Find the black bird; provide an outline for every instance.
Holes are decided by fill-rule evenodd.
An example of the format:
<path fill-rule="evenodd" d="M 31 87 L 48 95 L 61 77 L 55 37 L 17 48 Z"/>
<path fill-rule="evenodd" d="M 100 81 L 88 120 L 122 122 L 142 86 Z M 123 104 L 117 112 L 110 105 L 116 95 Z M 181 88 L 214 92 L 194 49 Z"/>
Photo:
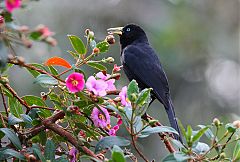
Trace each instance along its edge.
<path fill-rule="evenodd" d="M 121 54 L 121 60 L 123 67 L 124 72 L 130 81 L 134 79 L 136 80 L 140 88 L 140 89 L 149 88 L 153 89 L 151 94 L 152 100 L 157 99 L 163 104 L 168 115 L 169 120 L 172 127 L 179 132 L 179 136 L 174 135 L 175 139 L 182 140 L 181 137 L 180 132 L 176 118 L 173 105 L 170 94 L 169 86 L 167 78 L 159 59 L 156 53 L 149 43 L 146 34 L 142 28 L 137 25 L 133 24 L 129 24 L 124 27 L 111 28 L 107 31 L 113 34 L 117 34 L 120 36 Z"/>

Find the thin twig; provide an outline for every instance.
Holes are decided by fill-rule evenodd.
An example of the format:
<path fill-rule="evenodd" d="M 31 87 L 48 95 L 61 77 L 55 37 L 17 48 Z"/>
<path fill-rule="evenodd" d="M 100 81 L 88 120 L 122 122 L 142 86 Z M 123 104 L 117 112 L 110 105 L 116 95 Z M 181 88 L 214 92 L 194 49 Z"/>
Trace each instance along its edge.
<path fill-rule="evenodd" d="M 5 108 L 6 115 L 8 116 L 8 112 L 5 98 L 3 94 L 3 91 L 0 85 L 1 95 L 2 99 L 4 108 Z"/>
<path fill-rule="evenodd" d="M 27 105 L 27 104 L 23 99 L 18 96 L 18 95 L 8 83 L 3 85 L 3 86 L 10 91 L 10 92 L 13 96 L 14 97 L 23 105 L 26 107 L 28 113 L 31 109 L 31 107 Z"/>
<path fill-rule="evenodd" d="M 173 147 L 171 143 L 165 134 L 161 133 L 158 134 L 162 142 L 163 141 L 165 145 L 165 146 L 170 153 L 172 153 L 176 151 L 174 147 Z M 154 118 L 147 114 L 146 115 L 147 119 L 154 120 Z M 156 126 L 160 126 L 163 125 L 159 122 L 156 122 L 155 125 Z"/>
<path fill-rule="evenodd" d="M 8 63 L 15 64 L 13 65 L 18 65 L 22 67 L 28 68 L 29 69 L 34 70 L 42 74 L 45 74 L 51 76 L 59 81 L 63 83 L 65 83 L 65 81 L 54 75 L 47 72 L 48 71 L 43 70 L 31 65 L 32 64 L 21 63 L 23 62 L 19 63 L 18 61 L 14 60 L 8 60 Z"/>
<path fill-rule="evenodd" d="M 5 124 L 4 118 L 2 114 L 0 112 L 0 116 L 2 123 L 3 127 L 7 128 L 5 127 L 7 127 Z"/>
<path fill-rule="evenodd" d="M 134 112 L 132 112 L 130 124 L 130 133 L 133 145 L 135 149 L 142 159 L 146 162 L 148 162 L 148 160 L 144 155 L 138 148 L 136 145 L 135 140 L 136 140 L 134 134 L 133 136 L 134 132 L 134 127 L 133 129 L 134 125 L 133 127 L 134 117 Z M 132 110 L 134 110 L 135 104 L 132 104 Z"/>

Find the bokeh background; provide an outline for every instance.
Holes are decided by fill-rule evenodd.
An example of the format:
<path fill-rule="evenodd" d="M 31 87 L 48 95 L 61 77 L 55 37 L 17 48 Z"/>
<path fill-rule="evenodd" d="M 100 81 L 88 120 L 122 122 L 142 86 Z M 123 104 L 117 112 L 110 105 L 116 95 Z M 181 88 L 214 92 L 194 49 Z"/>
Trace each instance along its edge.
<path fill-rule="evenodd" d="M 53 48 L 49 47 L 42 43 L 35 43 L 33 47 L 29 50 L 22 48 L 17 48 L 17 53 L 25 58 L 27 62 L 34 62 L 41 63 L 51 56 L 60 56 L 67 59 L 73 63 L 73 61 L 66 51 L 72 48 L 66 36 L 68 34 L 75 34 L 83 37 L 85 28 L 89 28 L 95 32 L 96 40 L 101 40 L 105 38 L 106 34 L 106 29 L 110 27 L 123 26 L 128 23 L 136 23 L 143 27 L 147 34 L 152 45 L 156 50 L 164 67 L 168 77 L 172 96 L 177 116 L 181 120 L 184 125 L 190 124 L 196 129 L 196 124 L 210 124 L 213 118 L 217 117 L 223 121 L 232 121 L 240 117 L 240 65 L 239 42 L 239 0 L 153 0 L 149 1 L 145 0 L 70 0 L 43 0 L 36 2 L 31 2 L 25 9 L 21 9 L 14 11 L 14 15 L 19 23 L 34 27 L 40 23 L 46 25 L 56 33 L 55 37 L 58 41 L 58 46 Z M 43 89 L 39 86 L 33 84 L 33 78 L 24 70 L 15 66 L 10 72 L 10 81 L 20 95 L 32 94 L 39 95 Z M 139 145 L 150 160 L 154 158 L 159 162 L 167 152 L 156 134 L 143 140 L 140 140 Z M 151 106 L 148 112 L 163 123 L 168 125 L 168 121 L 163 106 L 156 100 Z M 120 64 L 119 56 L 119 46 L 117 42 L 104 57 L 111 56 Z M 124 74 L 121 80 L 117 83 L 119 88 L 129 83 Z M 89 74 L 93 72 L 85 69 Z"/>

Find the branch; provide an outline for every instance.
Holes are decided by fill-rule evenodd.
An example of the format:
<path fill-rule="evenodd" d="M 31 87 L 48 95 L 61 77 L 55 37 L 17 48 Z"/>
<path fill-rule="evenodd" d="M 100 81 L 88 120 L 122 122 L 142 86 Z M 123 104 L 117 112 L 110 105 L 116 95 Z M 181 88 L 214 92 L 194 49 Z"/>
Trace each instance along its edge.
<path fill-rule="evenodd" d="M 16 65 L 18 65 L 22 67 L 28 68 L 29 69 L 34 70 L 42 74 L 45 74 L 51 76 L 59 81 L 63 83 L 65 83 L 65 81 L 54 75 L 47 72 L 48 71 L 43 70 L 31 65 L 32 64 L 27 64 L 17 59 L 9 59 L 8 62 L 9 63 Z"/>
<path fill-rule="evenodd" d="M 5 98 L 3 92 L 2 88 L 1 87 L 0 85 L 0 89 L 1 93 L 0 91 L 2 99 L 4 108 L 7 116 L 8 116 L 8 112 Z"/>
<path fill-rule="evenodd" d="M 6 88 L 6 89 L 10 91 L 10 92 L 13 96 L 14 97 L 23 105 L 26 107 L 28 113 L 31 109 L 31 107 L 27 105 L 27 103 L 20 97 L 18 95 L 8 83 L 5 84 L 2 85 Z"/>
<path fill-rule="evenodd" d="M 26 135 L 28 139 L 36 135 L 40 132 L 46 129 L 49 129 L 53 131 L 59 135 L 63 137 L 66 137 L 67 141 L 68 141 L 77 148 L 78 148 L 78 150 L 82 151 L 88 155 L 97 159 L 98 159 L 97 155 L 85 146 L 79 144 L 77 139 L 69 132 L 63 129 L 63 128 L 56 124 L 55 123 L 57 120 L 62 119 L 66 116 L 65 115 L 64 111 L 60 111 L 58 112 L 52 116 L 43 120 L 41 125 L 35 127 L 28 132 L 23 135 Z"/>
<path fill-rule="evenodd" d="M 173 147 L 166 135 L 167 134 L 160 133 L 158 134 L 162 141 L 164 142 L 165 146 L 170 153 L 176 152 L 175 148 Z M 146 115 L 146 119 L 148 119 L 153 120 L 154 118 L 147 114 Z M 153 125 L 156 126 L 160 126 L 163 125 L 159 122 L 157 122 Z"/>

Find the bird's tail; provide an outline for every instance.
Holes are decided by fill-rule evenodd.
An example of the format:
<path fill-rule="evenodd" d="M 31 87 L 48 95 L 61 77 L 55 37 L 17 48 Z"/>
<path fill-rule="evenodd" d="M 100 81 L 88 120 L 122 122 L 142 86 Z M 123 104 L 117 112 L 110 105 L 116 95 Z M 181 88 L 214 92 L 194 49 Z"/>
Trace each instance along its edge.
<path fill-rule="evenodd" d="M 175 134 L 174 133 L 174 138 L 182 142 L 182 139 L 180 131 L 177 120 L 176 118 L 174 109 L 173 104 L 170 98 L 168 101 L 168 104 L 166 105 L 165 106 L 166 111 L 168 116 L 171 127 L 173 127 L 179 134 L 179 136 Z"/>

